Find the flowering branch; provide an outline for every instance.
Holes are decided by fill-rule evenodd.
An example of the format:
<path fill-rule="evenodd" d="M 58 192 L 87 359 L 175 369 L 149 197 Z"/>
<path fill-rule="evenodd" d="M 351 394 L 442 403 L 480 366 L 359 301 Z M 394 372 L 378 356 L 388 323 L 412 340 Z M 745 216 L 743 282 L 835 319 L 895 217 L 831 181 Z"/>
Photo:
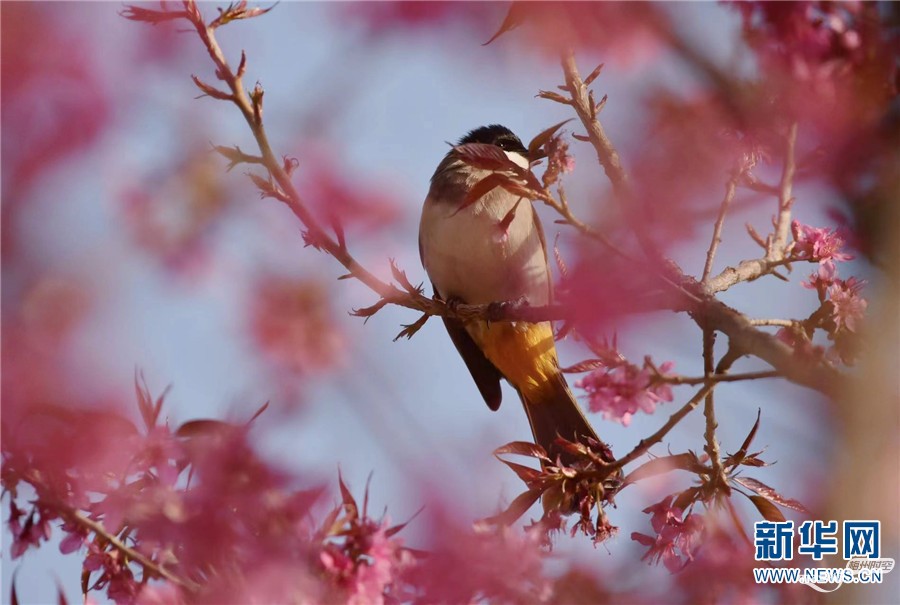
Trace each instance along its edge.
<path fill-rule="evenodd" d="M 705 449 L 710 459 L 712 471 L 711 476 L 711 485 L 714 490 L 720 487 L 727 490 L 727 479 L 722 464 L 720 450 L 716 435 L 716 430 L 718 426 L 715 415 L 714 390 L 710 389 L 705 397 L 704 412 L 706 421 L 704 437 L 706 441 Z M 709 378 L 714 374 L 713 355 L 715 339 L 715 332 L 707 328 L 703 333 L 704 377 Z"/>
<path fill-rule="evenodd" d="M 706 289 L 711 294 L 723 291 L 740 282 L 751 281 L 772 272 L 775 267 L 788 264 L 793 260 L 787 256 L 788 250 L 787 238 L 790 233 L 793 179 L 796 172 L 795 148 L 798 128 L 795 122 L 789 129 L 786 139 L 785 159 L 780 184 L 776 191 L 778 196 L 778 210 L 773 233 L 762 243 L 765 248 L 765 254 L 762 258 L 742 261 L 736 268 L 728 267 L 715 277 L 705 282 Z"/>
<path fill-rule="evenodd" d="M 677 302 L 673 306 L 674 310 L 686 309 L 702 329 L 712 329 L 726 333 L 732 347 L 761 358 L 791 381 L 827 393 L 833 393 L 846 379 L 841 373 L 824 363 L 813 363 L 797 359 L 792 348 L 772 335 L 756 329 L 743 314 L 715 299 L 714 294 L 740 281 L 748 281 L 771 271 L 773 267 L 790 262 L 786 255 L 786 236 L 782 237 L 782 228 L 778 226 L 773 240 L 778 242 L 778 247 L 770 246 L 772 252 L 769 258 L 741 263 L 737 269 L 728 268 L 705 285 L 686 275 L 675 263 L 656 254 L 653 246 L 641 232 L 640 226 L 632 224 L 633 231 L 652 260 L 654 256 L 666 271 L 665 281 L 678 282 Z M 626 216 L 630 216 L 627 206 L 633 199 L 624 169 L 619 156 L 600 123 L 596 106 L 579 73 L 573 52 L 569 50 L 562 59 L 569 101 L 587 132 L 587 139 L 594 148 L 598 159 L 611 183 Z M 787 139 L 787 156 L 781 182 L 779 204 L 781 219 L 790 222 L 791 184 L 796 169 L 794 155 L 797 130 L 793 125 Z"/>
<path fill-rule="evenodd" d="M 107 531 L 101 523 L 90 518 L 75 510 L 72 510 L 66 513 L 65 518 L 102 538 L 128 558 L 135 561 L 151 574 L 174 584 L 191 592 L 196 592 L 200 587 L 195 583 L 174 574 L 143 554 L 127 545 L 115 535 Z"/>
<path fill-rule="evenodd" d="M 698 377 L 670 376 L 663 376 L 658 378 L 659 381 L 674 385 L 695 385 L 713 383 L 733 382 L 755 380 L 760 379 L 781 377 L 780 372 L 773 370 L 733 374 L 714 374 L 707 376 Z"/>
<path fill-rule="evenodd" d="M 647 453 L 652 446 L 659 442 L 688 414 L 715 388 L 717 382 L 708 382 L 691 397 L 681 408 L 671 415 L 665 424 L 649 437 L 642 439 L 634 449 L 623 457 L 617 459 L 613 465 L 616 468 L 621 468 Z M 730 348 L 717 364 L 714 371 L 716 375 L 726 374 L 730 368 L 740 355 L 735 350 Z"/>
<path fill-rule="evenodd" d="M 718 247 L 721 242 L 721 234 L 726 214 L 732 202 L 735 195 L 737 184 L 743 174 L 743 170 L 739 170 L 726 182 L 726 192 L 718 213 L 715 224 L 711 243 L 708 250 L 701 280 L 702 284 L 707 284 L 712 270 L 713 263 Z"/>

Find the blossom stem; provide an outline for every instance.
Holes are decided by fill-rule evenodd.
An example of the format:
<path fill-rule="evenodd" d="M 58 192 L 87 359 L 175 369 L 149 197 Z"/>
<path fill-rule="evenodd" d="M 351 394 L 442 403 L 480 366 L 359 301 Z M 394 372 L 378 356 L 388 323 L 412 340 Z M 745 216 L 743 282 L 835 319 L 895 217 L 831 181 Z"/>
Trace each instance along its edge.
<path fill-rule="evenodd" d="M 716 383 L 734 382 L 760 379 L 781 377 L 783 375 L 776 370 L 763 371 L 732 374 L 713 374 L 709 376 L 692 377 L 672 376 L 657 377 L 656 380 L 670 384 L 677 385 L 697 385 L 709 383 L 718 384 Z"/>
<path fill-rule="evenodd" d="M 706 422 L 705 429 L 706 451 L 710 458 L 712 473 L 711 482 L 714 489 L 721 488 L 727 493 L 727 481 L 721 460 L 720 448 L 716 438 L 716 430 L 718 426 L 715 414 L 714 392 L 711 388 L 705 396 L 704 411 Z M 703 334 L 704 377 L 708 379 L 714 374 L 713 356 L 714 352 L 715 332 L 706 327 Z"/>
<path fill-rule="evenodd" d="M 787 327 L 791 327 L 797 323 L 795 320 L 781 319 L 750 319 L 750 324 L 754 326 L 768 326 Z"/>
<path fill-rule="evenodd" d="M 779 189 L 778 212 L 773 237 L 765 258 L 770 261 L 776 261 L 785 258 L 788 238 L 790 233 L 791 211 L 794 200 L 792 196 L 793 179 L 796 172 L 796 165 L 795 150 L 798 131 L 798 125 L 796 121 L 790 126 L 786 141 L 785 159 Z"/>
<path fill-rule="evenodd" d="M 739 170 L 726 182 L 726 192 L 719 209 L 713 232 L 712 240 L 709 247 L 701 280 L 704 285 L 708 282 L 712 269 L 713 262 L 719 245 L 721 242 L 721 234 L 726 214 L 734 198 L 738 181 L 741 177 L 743 171 Z"/>
<path fill-rule="evenodd" d="M 173 574 L 151 559 L 138 551 L 128 546 L 116 536 L 107 531 L 101 523 L 85 516 L 77 511 L 72 510 L 67 512 L 65 516 L 70 520 L 101 537 L 126 556 L 139 564 L 147 571 L 169 582 L 192 592 L 196 592 L 200 589 L 197 584 Z"/>
<path fill-rule="evenodd" d="M 673 428 L 702 401 L 708 392 L 715 388 L 715 383 L 707 383 L 695 393 L 693 397 L 678 410 L 672 414 L 663 426 L 650 436 L 641 440 L 636 447 L 623 457 L 619 458 L 611 465 L 613 469 L 621 468 L 630 463 L 636 460 L 649 451 L 652 446 L 660 442 L 667 433 Z"/>

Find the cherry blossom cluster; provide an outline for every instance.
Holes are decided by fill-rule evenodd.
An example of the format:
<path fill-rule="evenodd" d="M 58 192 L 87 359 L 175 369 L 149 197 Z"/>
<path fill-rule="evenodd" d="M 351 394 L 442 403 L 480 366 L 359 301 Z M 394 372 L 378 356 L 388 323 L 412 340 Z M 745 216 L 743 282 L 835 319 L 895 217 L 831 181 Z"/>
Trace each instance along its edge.
<path fill-rule="evenodd" d="M 620 422 L 623 426 L 628 426 L 631 422 L 633 415 L 639 411 L 652 414 L 659 403 L 673 401 L 672 387 L 665 381 L 675 363 L 666 361 L 657 368 L 647 359 L 641 368 L 625 360 L 610 365 L 605 365 L 591 372 L 574 383 L 576 387 L 584 389 L 588 396 L 588 404 L 590 411 L 602 414 L 603 418 Z"/>
<path fill-rule="evenodd" d="M 673 505 L 675 497 L 670 495 L 659 502 L 644 509 L 644 513 L 651 514 L 651 524 L 656 536 L 651 536 L 637 532 L 631 534 L 632 539 L 650 548 L 641 558 L 656 563 L 662 562 L 671 573 L 678 572 L 694 559 L 694 555 L 700 543 L 704 527 L 704 515 L 689 513 L 685 515 L 683 510 Z"/>
<path fill-rule="evenodd" d="M 368 490 L 361 506 L 339 476 L 340 503 L 323 511 L 325 488 L 319 484 L 297 490 L 295 480 L 256 453 L 250 434 L 252 422 L 233 424 L 208 419 L 188 421 L 173 429 L 163 422 L 163 396 L 154 401 L 140 381 L 136 389 L 144 429 L 140 431 L 127 415 L 111 410 L 46 409 L 38 413 L 26 410 L 18 419 L 19 433 L 3 441 L 2 484 L 9 502 L 7 528 L 12 535 L 11 555 L 17 560 L 61 531 L 60 552 L 82 556 L 82 591 L 101 591 L 118 604 L 257 602 L 342 602 L 360 605 L 391 603 L 468 602 L 482 600 L 548 602 L 554 593 L 553 581 L 543 576 L 543 533 L 537 529 L 523 533 L 506 527 L 481 525 L 474 531 L 435 515 L 437 504 L 421 523 L 432 540 L 427 551 L 408 548 L 397 534 L 408 524 L 391 525 L 386 517 L 374 518 L 368 512 Z"/>
<path fill-rule="evenodd" d="M 821 306 L 807 320 L 779 330 L 778 337 L 797 349 L 801 354 L 853 364 L 858 356 L 858 339 L 868 302 L 860 294 L 866 282 L 855 277 L 844 279 L 838 277 L 838 262 L 853 260 L 853 255 L 845 251 L 846 237 L 837 229 L 816 228 L 805 225 L 796 220 L 792 222 L 793 237 L 792 258 L 818 263 L 818 269 L 801 285 L 816 292 Z M 815 329 L 822 329 L 835 344 L 827 350 L 811 342 Z"/>

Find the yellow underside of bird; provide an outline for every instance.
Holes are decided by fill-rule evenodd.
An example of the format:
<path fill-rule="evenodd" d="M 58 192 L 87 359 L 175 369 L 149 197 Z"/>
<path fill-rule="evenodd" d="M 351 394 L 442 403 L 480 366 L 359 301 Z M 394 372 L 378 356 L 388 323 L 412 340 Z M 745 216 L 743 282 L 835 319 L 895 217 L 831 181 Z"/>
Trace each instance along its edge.
<path fill-rule="evenodd" d="M 512 322 L 474 322 L 467 326 L 469 333 L 488 359 L 517 390 L 528 399 L 536 400 L 538 394 L 545 389 L 550 379 L 558 374 L 558 364 L 551 324 L 547 322 L 540 323 Z"/>

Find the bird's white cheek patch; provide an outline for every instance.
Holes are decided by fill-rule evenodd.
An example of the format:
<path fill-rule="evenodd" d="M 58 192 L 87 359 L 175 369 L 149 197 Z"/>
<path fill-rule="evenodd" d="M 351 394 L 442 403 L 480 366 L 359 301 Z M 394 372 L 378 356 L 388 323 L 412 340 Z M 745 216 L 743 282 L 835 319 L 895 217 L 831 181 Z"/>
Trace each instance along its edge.
<path fill-rule="evenodd" d="M 529 167 L 529 162 L 524 156 L 517 152 L 504 151 L 507 157 L 513 162 L 523 168 L 528 169 Z"/>

